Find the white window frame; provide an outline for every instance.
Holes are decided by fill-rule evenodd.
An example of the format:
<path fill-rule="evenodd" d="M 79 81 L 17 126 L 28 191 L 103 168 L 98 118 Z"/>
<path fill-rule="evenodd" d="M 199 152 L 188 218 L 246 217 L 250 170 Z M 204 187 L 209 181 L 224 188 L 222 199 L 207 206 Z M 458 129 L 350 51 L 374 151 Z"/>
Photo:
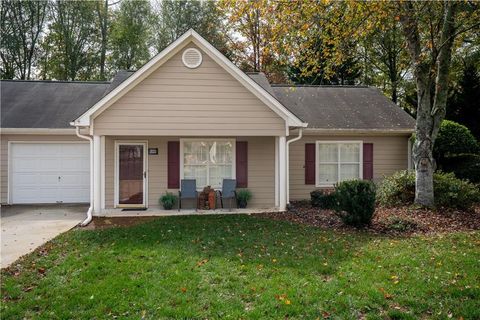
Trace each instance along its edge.
<path fill-rule="evenodd" d="M 362 180 L 363 178 L 363 140 L 347 140 L 339 141 L 321 140 L 317 140 L 315 146 L 316 146 L 315 151 L 315 175 L 316 187 L 332 187 L 340 181 L 337 181 L 334 183 L 321 183 L 319 177 L 319 164 L 320 166 L 319 157 L 319 144 L 350 144 L 354 143 L 359 145 L 359 179 Z M 342 163 L 340 157 L 340 148 L 337 148 L 338 155 L 337 156 L 337 180 L 340 175 L 340 170 L 341 164 L 357 164 L 356 162 L 346 163 Z"/>
<path fill-rule="evenodd" d="M 199 138 L 190 138 L 186 139 L 180 139 L 180 179 L 184 179 L 184 142 L 194 142 L 198 141 L 202 142 L 208 142 L 212 141 L 221 142 L 231 142 L 233 147 L 232 148 L 232 170 L 231 179 L 236 179 L 236 139 L 229 139 L 219 138 L 221 139 L 209 138 L 205 139 Z M 209 166 L 207 166 L 207 181 L 209 178 Z M 197 190 L 201 190 L 205 187 L 197 185 Z"/>

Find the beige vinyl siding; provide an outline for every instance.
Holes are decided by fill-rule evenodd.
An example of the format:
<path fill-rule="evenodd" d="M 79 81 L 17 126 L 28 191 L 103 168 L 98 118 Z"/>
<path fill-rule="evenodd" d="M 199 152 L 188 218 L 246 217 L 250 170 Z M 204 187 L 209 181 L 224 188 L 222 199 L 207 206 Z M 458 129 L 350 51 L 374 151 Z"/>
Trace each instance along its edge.
<path fill-rule="evenodd" d="M 289 165 L 290 177 L 290 200 L 296 200 L 309 199 L 311 190 L 316 189 L 315 185 L 305 185 L 305 171 L 304 167 L 305 161 L 305 143 L 314 143 L 317 141 L 326 140 L 345 141 L 360 140 L 366 143 L 373 143 L 373 167 L 374 181 L 380 181 L 382 177 L 390 175 L 399 170 L 407 169 L 408 165 L 408 136 L 305 136 L 300 140 L 290 145 Z"/>
<path fill-rule="evenodd" d="M 140 136 L 153 135 L 176 136 L 266 136 L 285 135 L 285 121 L 202 51 L 203 63 L 197 69 L 190 69 L 184 66 L 181 59 L 183 49 L 175 55 L 122 97 L 110 106 L 94 120 L 94 133 L 100 135 L 135 135 Z M 191 42 L 187 47 L 195 47 Z"/>
<path fill-rule="evenodd" d="M 8 203 L 8 141 L 29 141 L 36 142 L 34 141 L 42 142 L 65 141 L 86 141 L 79 138 L 75 135 L 0 135 L 0 158 L 1 162 L 0 167 L 0 189 L 0 197 L 2 205 Z"/>
<path fill-rule="evenodd" d="M 155 207 L 159 205 L 158 200 L 166 191 L 177 193 L 178 189 L 172 190 L 168 188 L 167 145 L 168 141 L 179 141 L 181 137 L 150 137 L 128 136 L 117 137 L 107 136 L 105 140 L 105 205 L 107 209 L 114 207 L 114 149 L 115 141 L 146 141 L 148 144 L 148 148 L 158 148 L 158 155 L 148 155 L 148 206 Z M 248 141 L 248 189 L 252 191 L 253 197 L 249 203 L 249 207 L 254 208 L 274 208 L 275 176 L 275 137 L 233 137 L 238 141 Z"/>

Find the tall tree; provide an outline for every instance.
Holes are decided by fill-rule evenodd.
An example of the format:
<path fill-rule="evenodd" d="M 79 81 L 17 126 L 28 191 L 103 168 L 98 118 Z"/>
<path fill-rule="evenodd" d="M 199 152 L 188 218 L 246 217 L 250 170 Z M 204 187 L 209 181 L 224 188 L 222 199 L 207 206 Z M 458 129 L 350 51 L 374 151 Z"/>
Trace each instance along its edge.
<path fill-rule="evenodd" d="M 461 77 L 458 83 L 452 90 L 452 94 L 448 102 L 446 118 L 460 123 L 469 128 L 476 139 L 480 141 L 480 128 L 479 124 L 480 114 L 480 73 L 475 64 L 475 61 L 468 59 L 465 63 Z"/>
<path fill-rule="evenodd" d="M 246 1 L 222 0 L 218 2 L 219 7 L 226 16 L 226 27 L 230 46 L 233 52 L 233 59 L 244 71 L 264 72 L 271 80 L 275 81 L 283 78 L 284 68 L 279 62 L 279 58 L 274 50 L 274 41 L 270 17 L 275 10 L 276 2 L 269 0 L 254 0 Z"/>
<path fill-rule="evenodd" d="M 369 33 L 363 38 L 361 42 L 366 54 L 366 61 L 374 71 L 374 75 L 372 83 L 383 88 L 390 96 L 393 102 L 397 103 L 399 98 L 399 91 L 405 76 L 409 70 L 410 63 L 399 22 L 391 15 L 387 15 L 379 26 L 378 31 Z"/>
<path fill-rule="evenodd" d="M 58 0 L 53 3 L 51 13 L 51 21 L 49 27 L 49 33 L 45 39 L 43 48 L 45 55 L 42 60 L 43 75 L 48 78 L 67 80 L 89 79 L 94 78 L 97 70 L 98 36 L 98 29 L 95 20 L 95 9 L 96 3 L 91 1 L 74 1 Z"/>
<path fill-rule="evenodd" d="M 399 17 L 406 40 L 408 50 L 413 68 L 417 92 L 417 117 L 415 130 L 416 138 L 413 148 L 413 156 L 416 172 L 416 192 L 415 203 L 431 207 L 434 203 L 433 182 L 434 159 L 432 153 L 434 144 L 437 137 L 441 122 L 445 117 L 452 52 L 454 47 L 456 37 L 461 33 L 479 26 L 478 20 L 472 20 L 472 15 L 479 15 L 475 4 L 452 2 L 430 3 L 403 2 L 398 4 L 399 8 Z"/>
<path fill-rule="evenodd" d="M 31 0 L 25 1 L 5 0 L 0 3 L 1 18 L 0 27 L 1 27 L 0 56 L 2 61 L 1 74 L 2 78 L 9 78 L 30 79 L 32 76 L 32 68 L 34 67 L 39 39 L 44 31 L 44 27 L 47 14 L 48 5 L 48 1 L 35 1 Z"/>
<path fill-rule="evenodd" d="M 145 1 L 123 0 L 120 4 L 119 9 L 114 14 L 114 20 L 112 24 L 110 38 L 112 53 L 110 58 L 112 66 L 118 69 L 131 69 L 141 67 L 150 57 L 149 47 L 152 41 L 152 26 L 153 22 L 152 9 L 149 1 Z"/>
<path fill-rule="evenodd" d="M 224 54 L 229 55 L 229 51 L 227 45 L 226 40 L 221 29 L 224 17 L 214 1 L 188 0 L 158 0 L 154 2 L 154 11 L 157 17 L 155 24 L 155 47 L 158 53 L 191 28 L 200 34 Z"/>

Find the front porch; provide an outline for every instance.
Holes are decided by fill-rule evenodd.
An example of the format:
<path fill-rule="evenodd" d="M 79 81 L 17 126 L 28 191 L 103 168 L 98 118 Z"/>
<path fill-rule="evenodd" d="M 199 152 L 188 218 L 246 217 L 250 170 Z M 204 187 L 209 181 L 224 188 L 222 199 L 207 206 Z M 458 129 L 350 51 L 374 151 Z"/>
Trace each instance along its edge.
<path fill-rule="evenodd" d="M 92 152 L 93 164 L 93 216 L 153 216 L 219 214 L 242 213 L 247 214 L 285 210 L 286 204 L 286 138 L 276 136 L 214 137 L 125 136 L 100 136 L 94 135 Z M 217 190 L 221 190 L 221 181 L 227 177 L 243 181 L 237 188 L 250 190 L 253 196 L 246 209 L 235 209 L 221 208 L 218 198 L 214 210 L 195 210 L 193 204 L 188 202 L 179 212 L 176 206 L 171 210 L 164 210 L 160 202 L 160 197 L 168 192 L 178 196 L 180 179 L 197 179 L 197 188 L 199 192 L 208 184 Z M 122 156 L 120 146 L 138 147 L 142 154 L 137 157 L 136 164 L 120 163 Z M 186 142 L 209 143 L 209 147 L 201 150 L 196 154 L 187 152 Z M 218 163 L 209 167 L 204 164 L 220 158 L 220 171 Z M 241 165 L 243 168 L 245 177 L 241 178 Z M 228 140 L 228 147 L 220 145 Z M 244 149 L 238 148 L 239 144 L 244 144 Z M 176 144 L 178 149 L 170 148 Z M 178 152 L 172 158 L 172 152 Z M 174 184 L 176 174 L 178 182 Z M 239 163 L 240 157 L 244 163 Z M 239 152 L 246 153 L 241 156 Z M 203 161 L 198 161 L 197 156 Z"/>

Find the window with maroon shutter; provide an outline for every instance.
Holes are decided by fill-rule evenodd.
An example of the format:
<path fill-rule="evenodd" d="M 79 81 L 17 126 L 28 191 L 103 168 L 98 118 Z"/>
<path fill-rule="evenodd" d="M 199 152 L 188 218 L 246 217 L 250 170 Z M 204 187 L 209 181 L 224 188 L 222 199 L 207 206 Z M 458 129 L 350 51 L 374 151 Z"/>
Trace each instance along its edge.
<path fill-rule="evenodd" d="M 373 178 L 373 143 L 364 143 L 363 146 L 363 179 L 366 180 L 372 180 Z"/>
<path fill-rule="evenodd" d="M 305 172 L 305 184 L 308 185 L 314 185 L 316 184 L 315 171 L 316 173 L 315 165 L 316 167 L 315 160 L 315 143 L 306 143 L 305 146 L 305 166 L 304 164 Z"/>
<path fill-rule="evenodd" d="M 180 141 L 169 141 L 168 144 L 168 189 L 178 189 L 180 184 Z"/>
<path fill-rule="evenodd" d="M 248 187 L 248 142 L 244 141 L 236 141 L 236 173 L 237 187 L 244 188 Z"/>

